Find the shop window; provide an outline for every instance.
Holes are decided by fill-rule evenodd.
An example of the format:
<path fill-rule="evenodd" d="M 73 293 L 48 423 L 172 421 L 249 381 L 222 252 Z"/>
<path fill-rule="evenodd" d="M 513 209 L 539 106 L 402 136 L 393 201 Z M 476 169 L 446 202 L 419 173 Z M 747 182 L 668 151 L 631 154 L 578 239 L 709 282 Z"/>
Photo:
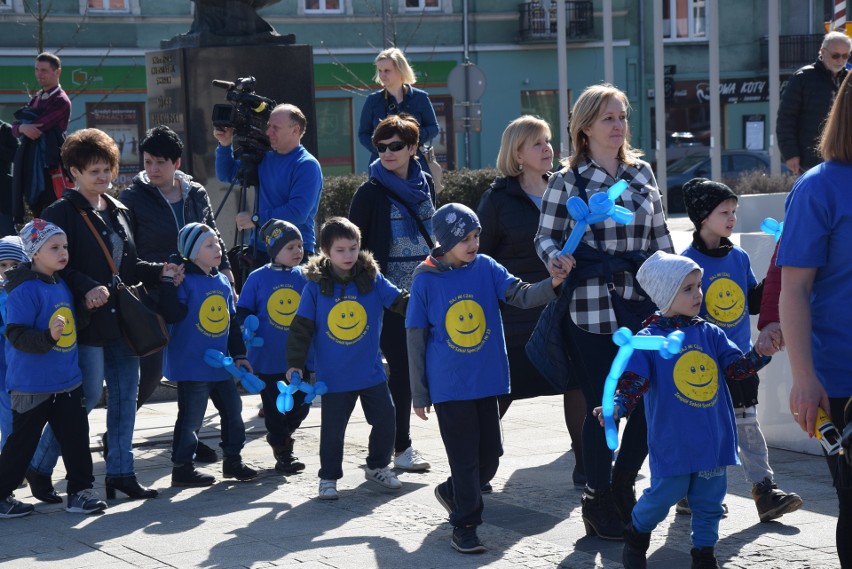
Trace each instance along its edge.
<path fill-rule="evenodd" d="M 713 0 L 658 0 L 663 2 L 663 38 L 671 40 L 706 40 L 706 3 Z"/>
<path fill-rule="evenodd" d="M 344 0 L 304 0 L 304 7 L 305 13 L 329 13 L 338 14 L 344 12 Z"/>

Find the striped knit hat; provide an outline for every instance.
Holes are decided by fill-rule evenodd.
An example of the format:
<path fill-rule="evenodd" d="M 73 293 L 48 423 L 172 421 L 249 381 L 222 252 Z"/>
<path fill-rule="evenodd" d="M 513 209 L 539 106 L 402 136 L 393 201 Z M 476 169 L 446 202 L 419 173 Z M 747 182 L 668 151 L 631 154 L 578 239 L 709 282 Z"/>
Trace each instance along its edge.
<path fill-rule="evenodd" d="M 58 234 L 66 234 L 63 230 L 54 224 L 38 218 L 34 218 L 22 228 L 19 234 L 25 252 L 28 258 L 32 259 L 44 243 L 51 237 Z"/>
<path fill-rule="evenodd" d="M 216 233 L 208 226 L 197 222 L 193 222 L 185 225 L 179 232 L 177 245 L 179 253 L 183 258 L 194 261 L 207 238 Z"/>
<path fill-rule="evenodd" d="M 8 261 L 27 262 L 29 259 L 24 251 L 22 239 L 16 235 L 10 235 L 0 239 L 0 261 Z"/>

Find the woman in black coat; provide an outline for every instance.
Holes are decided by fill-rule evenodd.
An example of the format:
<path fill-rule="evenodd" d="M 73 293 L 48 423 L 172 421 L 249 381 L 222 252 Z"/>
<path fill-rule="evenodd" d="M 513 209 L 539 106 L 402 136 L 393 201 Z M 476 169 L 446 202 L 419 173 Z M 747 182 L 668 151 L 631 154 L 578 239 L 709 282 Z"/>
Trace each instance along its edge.
<path fill-rule="evenodd" d="M 503 133 L 496 166 L 503 175 L 497 178 L 483 195 L 477 211 L 482 227 L 479 252 L 489 255 L 506 267 L 509 272 L 527 282 L 536 282 L 549 277 L 548 270 L 536 253 L 533 240 L 538 226 L 541 198 L 546 188 L 553 159 L 553 150 L 549 141 L 551 133 L 548 123 L 536 117 L 525 115 L 511 122 Z M 513 400 L 560 393 L 538 371 L 526 355 L 525 347 L 543 308 L 522 310 L 508 305 L 501 305 L 510 370 L 511 393 L 498 398 L 500 417 L 504 416 Z M 585 399 L 577 384 L 571 384 L 563 397 L 564 415 L 575 457 L 575 467 L 571 477 L 575 486 L 582 487 L 585 483 L 582 443 L 582 427 L 585 414 Z"/>

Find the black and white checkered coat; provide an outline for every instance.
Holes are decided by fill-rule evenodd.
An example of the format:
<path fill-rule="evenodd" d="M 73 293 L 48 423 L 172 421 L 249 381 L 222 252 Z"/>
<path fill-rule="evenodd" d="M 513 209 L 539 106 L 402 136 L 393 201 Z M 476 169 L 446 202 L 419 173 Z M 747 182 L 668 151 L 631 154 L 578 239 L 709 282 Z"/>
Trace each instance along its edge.
<path fill-rule="evenodd" d="M 620 179 L 627 180 L 629 187 L 616 202 L 634 213 L 634 220 L 628 225 L 617 224 L 611 218 L 594 225 L 601 243 L 607 253 L 614 254 L 632 251 L 647 251 L 651 253 L 659 249 L 674 254 L 673 245 L 662 208 L 661 199 L 654 175 L 648 163 L 639 160 L 634 167 L 620 162 L 616 178 L 611 177 L 605 170 L 589 158 L 584 158 L 578 165 L 578 173 L 587 180 L 586 190 L 589 197 L 607 189 Z M 545 263 L 552 257 L 556 257 L 575 224 L 568 214 L 566 204 L 567 199 L 578 194 L 574 172 L 571 168 L 564 168 L 551 177 L 543 197 L 540 220 L 535 242 L 537 252 Z M 618 329 L 604 278 L 592 278 L 579 284 L 574 293 L 570 308 L 572 319 L 579 327 L 592 333 L 611 334 Z M 622 272 L 613 274 L 613 282 L 618 293 L 628 300 L 642 300 L 642 296 L 634 290 L 634 275 Z M 591 247 L 598 248 L 591 228 L 587 228 L 582 240 Z"/>

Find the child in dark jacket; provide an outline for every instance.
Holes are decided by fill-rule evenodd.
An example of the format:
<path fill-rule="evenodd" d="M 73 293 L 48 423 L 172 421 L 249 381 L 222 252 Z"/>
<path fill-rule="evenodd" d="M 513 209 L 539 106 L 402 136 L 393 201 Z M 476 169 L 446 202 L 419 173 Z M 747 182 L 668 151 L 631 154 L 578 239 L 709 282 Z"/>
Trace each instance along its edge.
<path fill-rule="evenodd" d="M 440 208 L 432 217 L 432 225 L 439 247 L 415 270 L 406 322 L 410 371 L 414 411 L 423 421 L 434 404 L 452 476 L 435 488 L 436 497 L 448 512 L 453 526 L 452 547 L 463 553 L 480 553 L 486 550 L 477 537 L 476 526 L 482 523 L 481 487 L 490 481 L 497 470 L 502 447 L 497 397 L 510 392 L 509 366 L 499 306 L 500 301 L 522 308 L 538 306 L 556 298 L 555 290 L 567 275 L 567 265 L 553 277 L 532 285 L 513 276 L 501 265 L 486 255 L 477 254 L 481 226 L 475 213 L 464 205 L 452 203 Z"/>
<path fill-rule="evenodd" d="M 0 519 L 26 516 L 35 509 L 32 505 L 22 503 L 12 498 L 12 492 L 22 481 L 46 423 L 50 424 L 58 440 L 67 472 L 68 512 L 90 514 L 104 510 L 106 506 L 93 489 L 92 459 L 89 449 L 89 429 L 77 352 L 77 327 L 71 291 L 58 274 L 68 263 L 67 239 L 64 232 L 56 226 L 41 219 L 33 219 L 21 231 L 24 250 L 33 261 L 9 272 L 6 288 L 8 292 L 6 331 L 8 342 L 6 352 L 10 372 L 6 379 L 6 388 L 11 394 L 13 429 L 0 456 Z"/>
<path fill-rule="evenodd" d="M 198 443 L 197 430 L 201 427 L 209 396 L 216 393 L 222 405 L 219 409 L 221 418 L 223 459 L 223 477 L 249 480 L 256 477 L 257 472 L 243 464 L 240 454 L 246 439 L 244 422 L 241 416 L 242 403 L 232 375 L 223 368 L 214 368 L 205 362 L 205 350 L 212 349 L 232 357 L 236 366 L 251 371 L 239 325 L 233 317 L 235 313 L 232 289 L 228 280 L 217 268 L 221 262 L 222 253 L 216 232 L 205 224 L 191 223 L 183 227 L 178 234 L 178 250 L 185 268 L 185 277 L 179 286 L 167 286 L 177 275 L 170 265 L 163 271 L 164 286 L 160 289 L 160 303 L 164 317 L 171 325 L 171 336 L 165 357 L 165 374 L 178 384 L 178 415 L 174 429 L 172 456 L 172 487 L 209 486 L 215 482 L 215 477 L 197 471 L 194 466 L 194 454 Z"/>

